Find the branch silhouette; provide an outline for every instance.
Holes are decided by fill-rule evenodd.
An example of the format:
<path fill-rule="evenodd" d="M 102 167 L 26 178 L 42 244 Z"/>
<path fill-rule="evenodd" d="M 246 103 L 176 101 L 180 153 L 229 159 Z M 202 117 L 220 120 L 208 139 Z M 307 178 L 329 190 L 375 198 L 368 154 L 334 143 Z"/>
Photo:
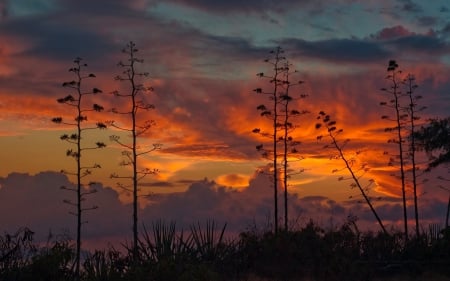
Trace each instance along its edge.
<path fill-rule="evenodd" d="M 375 209 L 366 191 L 368 187 L 363 187 L 360 182 L 362 175 L 357 175 L 358 171 L 368 172 L 367 171 L 368 168 L 364 165 L 359 169 L 355 170 L 354 166 L 355 162 L 355 159 L 349 158 L 346 156 L 343 149 L 349 141 L 348 138 L 342 142 L 338 141 L 338 137 L 343 131 L 343 129 L 338 129 L 336 121 L 332 120 L 330 116 L 323 111 L 320 111 L 317 119 L 322 121 L 316 124 L 316 129 L 324 128 L 326 132 L 326 136 L 330 138 L 332 147 L 337 150 L 338 154 L 336 158 L 340 159 L 344 162 L 346 170 L 350 173 L 353 184 L 351 184 L 351 187 L 357 187 L 381 228 L 384 234 L 388 234 L 383 223 Z M 322 140 L 324 136 L 320 135 L 316 138 L 319 140 Z M 340 177 L 339 180 L 345 180 L 345 177 Z M 335 172 L 340 171 L 337 169 L 332 171 Z"/>
<path fill-rule="evenodd" d="M 66 198 L 63 202 L 75 208 L 76 212 L 70 211 L 69 213 L 77 217 L 77 226 L 75 276 L 78 281 L 80 278 L 80 263 L 81 241 L 81 227 L 86 221 L 82 221 L 82 214 L 86 211 L 95 210 L 99 206 L 83 207 L 83 202 L 86 196 L 97 192 L 92 186 L 92 182 L 89 183 L 89 189 L 85 191 L 85 184 L 83 184 L 82 179 L 91 175 L 93 169 L 98 169 L 102 167 L 98 164 L 82 166 L 82 157 L 85 151 L 100 149 L 106 147 L 106 143 L 98 142 L 91 146 L 84 145 L 83 138 L 86 131 L 96 129 L 106 129 L 106 125 L 101 122 L 97 122 L 94 127 L 88 123 L 87 112 L 101 112 L 105 109 L 99 105 L 94 103 L 91 108 L 86 108 L 84 100 L 86 96 L 102 93 L 101 89 L 95 88 L 87 92 L 83 91 L 83 83 L 85 79 L 95 78 L 96 76 L 91 73 L 87 75 L 83 74 L 87 64 L 82 62 L 81 58 L 74 59 L 74 66 L 68 70 L 75 75 L 75 80 L 63 83 L 62 87 L 71 89 L 74 93 L 61 98 L 57 99 L 58 103 L 72 107 L 75 111 L 76 115 L 73 122 L 66 121 L 61 117 L 55 117 L 50 120 L 55 123 L 75 127 L 76 133 L 65 134 L 61 135 L 60 139 L 76 147 L 66 150 L 66 156 L 73 158 L 76 162 L 76 167 L 74 171 L 61 170 L 62 173 L 76 177 L 76 188 L 61 187 L 61 189 L 76 193 L 76 201 L 74 202 Z"/>

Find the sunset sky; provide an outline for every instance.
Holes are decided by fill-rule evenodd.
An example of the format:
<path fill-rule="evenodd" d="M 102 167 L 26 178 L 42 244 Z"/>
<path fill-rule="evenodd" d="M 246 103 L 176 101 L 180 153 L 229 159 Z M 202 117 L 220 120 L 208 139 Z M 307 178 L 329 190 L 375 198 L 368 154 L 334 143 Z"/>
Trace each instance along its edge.
<path fill-rule="evenodd" d="M 70 133 L 72 129 L 51 123 L 51 117 L 74 118 L 71 109 L 55 101 L 71 92 L 60 85 L 75 78 L 68 71 L 75 57 L 81 57 L 88 66 L 85 72 L 97 75 L 86 84 L 104 90 L 92 100 L 103 105 L 107 112 L 90 116 L 92 121 L 126 120 L 108 111 L 124 104 L 108 93 L 125 88 L 113 78 L 122 71 L 116 63 L 127 58 L 120 52 L 130 40 L 139 48 L 138 56 L 145 60 L 138 68 L 151 74 L 143 83 L 155 89 L 146 99 L 157 108 L 141 116 L 142 120 L 152 119 L 157 123 L 140 142 L 142 146 L 162 143 L 162 149 L 143 157 L 141 166 L 160 169 L 157 176 L 147 178 L 142 187 L 142 194 L 151 194 L 147 199 L 142 198 L 141 221 L 147 224 L 158 218 L 173 219 L 182 225 L 211 218 L 228 223 L 233 231 L 243 230 L 256 222 L 265 224 L 273 211 L 269 178 L 257 172 L 267 164 L 254 148 L 264 140 L 251 132 L 255 127 L 270 129 L 270 123 L 259 115 L 256 107 L 269 101 L 254 92 L 255 87 L 268 88 L 268 83 L 255 75 L 260 72 L 271 73 L 270 65 L 264 62 L 273 48 L 282 46 L 286 56 L 298 72 L 296 78 L 305 82 L 292 95 L 308 94 L 308 98 L 297 101 L 298 109 L 312 112 L 298 119 L 298 128 L 294 134 L 302 143 L 299 147 L 303 160 L 292 164 L 292 169 L 305 171 L 291 179 L 290 200 L 291 219 L 301 223 L 313 217 L 324 225 L 342 222 L 348 214 L 358 215 L 362 224 L 376 229 L 375 220 L 347 181 L 338 181 L 340 174 L 330 172 L 343 167 L 339 160 L 330 160 L 336 151 L 324 149 L 327 139 L 317 142 L 316 117 L 320 109 L 330 113 L 344 131 L 343 137 L 352 139 L 346 151 L 350 156 L 359 150 L 358 163 L 367 163 L 371 169 L 363 178 L 364 183 L 374 180 L 370 195 L 384 199 L 376 203 L 381 218 L 394 227 L 401 224 L 400 186 L 383 152 L 395 148 L 386 141 L 393 136 L 383 130 L 391 125 L 380 116 L 392 113 L 378 104 L 389 99 L 379 89 L 388 86 L 386 79 L 388 60 L 395 59 L 404 73 L 414 74 L 422 97 L 421 103 L 428 108 L 421 113 L 422 119 L 448 116 L 450 112 L 450 7 L 449 1 L 377 0 L 297 1 L 283 0 L 219 0 L 0 0 L 0 231 L 12 232 L 20 226 L 27 226 L 42 233 L 72 231 L 75 220 L 67 213 L 71 207 L 61 202 L 72 195 L 58 188 L 74 180 L 59 173 L 61 169 L 72 170 L 75 162 L 65 156 L 68 144 L 58 140 L 61 134 Z M 126 238 L 131 228 L 130 197 L 109 177 L 113 173 L 128 173 L 117 164 L 122 160 L 121 149 L 109 141 L 109 135 L 120 134 L 125 141 L 128 136 L 111 128 L 100 132 L 89 132 L 88 141 L 104 141 L 109 146 L 101 151 L 90 151 L 86 159 L 102 166 L 90 179 L 99 182 L 98 193 L 88 199 L 100 209 L 86 215 L 90 223 L 83 230 L 90 241 Z M 435 178 L 448 172 L 444 167 L 423 176 L 430 181 L 420 186 L 420 212 L 424 222 L 443 223 L 448 195 Z M 412 201 L 412 193 L 408 189 L 408 199 Z"/>

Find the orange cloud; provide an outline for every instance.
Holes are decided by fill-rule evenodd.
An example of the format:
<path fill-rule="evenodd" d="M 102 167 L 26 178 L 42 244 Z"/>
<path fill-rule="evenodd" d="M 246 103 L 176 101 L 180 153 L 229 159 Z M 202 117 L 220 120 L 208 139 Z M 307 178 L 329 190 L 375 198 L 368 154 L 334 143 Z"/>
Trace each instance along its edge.
<path fill-rule="evenodd" d="M 215 181 L 220 185 L 227 186 L 235 188 L 240 189 L 246 186 L 248 186 L 249 180 L 249 175 L 237 174 L 228 174 L 226 175 L 222 175 L 218 177 L 217 177 Z"/>

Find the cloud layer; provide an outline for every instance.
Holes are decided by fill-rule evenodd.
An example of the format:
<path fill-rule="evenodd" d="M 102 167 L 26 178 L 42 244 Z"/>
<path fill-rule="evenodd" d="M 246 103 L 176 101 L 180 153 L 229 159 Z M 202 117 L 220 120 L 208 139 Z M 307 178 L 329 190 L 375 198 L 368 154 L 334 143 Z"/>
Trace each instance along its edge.
<path fill-rule="evenodd" d="M 53 181 L 69 184 L 63 177 L 48 173 L 29 175 L 49 170 L 54 171 L 71 166 L 64 156 L 67 146 L 57 138 L 70 129 L 56 126 L 49 121 L 53 117 L 73 118 L 73 112 L 57 103 L 56 99 L 69 94 L 60 84 L 73 78 L 68 71 L 75 57 L 81 56 L 88 65 L 87 73 L 95 73 L 97 77 L 85 85 L 87 89 L 96 86 L 105 92 L 89 101 L 102 104 L 106 109 L 125 109 L 129 104 L 108 94 L 114 90 L 129 91 L 126 84 L 113 80 L 122 70 L 116 64 L 127 59 L 120 51 L 128 41 L 133 40 L 139 49 L 138 56 L 144 60 L 138 69 L 150 72 L 150 79 L 140 81 L 156 90 L 144 100 L 157 108 L 140 116 L 141 120 L 154 119 L 157 125 L 142 140 L 142 146 L 163 142 L 163 149 L 142 159 L 142 165 L 162 171 L 144 184 L 153 194 L 155 202 L 141 211 L 147 221 L 160 217 L 176 219 L 186 225 L 190 218 L 201 219 L 212 217 L 229 222 L 232 229 L 240 229 L 255 218 L 263 222 L 270 211 L 270 196 L 260 198 L 255 186 L 264 185 L 253 172 L 266 163 L 254 147 L 266 140 L 251 133 L 254 128 L 269 129 L 272 124 L 259 116 L 256 106 L 270 102 L 267 98 L 253 92 L 255 88 L 271 89 L 272 85 L 256 76 L 259 72 L 271 73 L 272 66 L 264 62 L 272 48 L 282 45 L 293 68 L 299 70 L 293 78 L 305 81 L 293 95 L 308 94 L 308 98 L 296 101 L 296 108 L 312 112 L 299 119 L 294 136 L 303 143 L 299 148 L 304 160 L 293 165 L 293 169 L 307 169 L 294 182 L 292 200 L 292 212 L 305 217 L 323 207 L 324 221 L 333 212 L 345 216 L 349 211 L 346 201 L 351 191 L 337 192 L 335 178 L 330 172 L 341 164 L 329 160 L 335 153 L 322 147 L 327 143 L 317 141 L 316 136 L 322 133 L 314 129 L 316 114 L 321 110 L 328 111 L 344 130 L 343 137 L 352 139 L 346 152 L 362 151 L 359 161 L 368 163 L 372 169 L 366 179 L 373 178 L 378 185 L 374 187 L 375 195 L 395 198 L 399 195 L 398 181 L 392 177 L 384 151 L 396 152 L 386 142 L 391 136 L 382 131 L 390 124 L 379 117 L 392 113 L 378 105 L 387 98 L 378 89 L 389 86 L 385 78 L 388 59 L 396 59 L 404 73 L 414 73 L 427 110 L 422 112 L 422 119 L 448 116 L 450 100 L 450 74 L 449 7 L 447 1 L 434 1 L 425 6 L 413 1 L 334 1 L 333 5 L 323 1 L 275 1 L 131 0 L 100 0 L 93 3 L 74 0 L 0 1 L 0 147 L 0 161 L 9 164 L 0 166 L 0 176 L 4 176 L 1 191 L 8 193 L 4 208 L 14 210 L 13 201 L 26 199 L 22 194 L 32 194 L 48 203 L 62 201 L 62 192 L 46 193 Z M 105 220 L 101 228 L 93 230 L 112 236 L 128 232 L 126 196 L 119 194 L 109 174 L 120 171 L 121 150 L 109 142 L 108 148 L 88 158 L 105 167 L 95 176 L 102 184 L 99 195 L 108 212 L 117 214 L 117 229 Z M 16 217 L 6 218 L 6 225 L 12 225 L 33 206 L 42 211 L 29 213 L 30 220 L 24 221 L 37 228 L 70 227 L 65 209 L 46 213 L 32 201 L 23 201 Z M 89 115 L 89 121 L 115 120 L 126 126 L 130 120 L 108 112 L 100 115 Z M 423 207 L 431 220 L 437 212 L 430 206 L 442 206 L 439 196 L 431 196 Z M 381 212 L 395 223 L 397 204 L 380 205 Z M 89 136 L 103 141 L 118 131 L 111 130 Z M 438 183 L 432 180 L 419 188 L 424 191 Z M 100 210 L 91 215 L 106 218 L 107 211 Z M 217 183 L 197 181 L 205 177 Z"/>
<path fill-rule="evenodd" d="M 150 197 L 150 203 L 141 208 L 139 216 L 140 226 L 144 225 L 148 228 L 155 222 L 162 220 L 167 222 L 174 221 L 180 229 L 188 229 L 192 224 L 203 223 L 211 219 L 220 224 L 227 224 L 227 231 L 231 235 L 256 227 L 262 230 L 269 229 L 273 212 L 273 192 L 266 174 L 256 173 L 242 190 L 237 190 L 219 185 L 212 181 L 205 180 L 192 183 L 185 192 L 154 195 Z M 75 234 L 76 218 L 70 214 L 72 206 L 63 203 L 63 200 L 73 200 L 73 194 L 65 190 L 60 190 L 60 186 L 73 187 L 65 175 L 53 172 L 43 172 L 35 175 L 21 174 L 16 173 L 0 179 L 0 210 L 3 215 L 0 220 L 1 231 L 11 233 L 25 226 L 36 232 L 36 238 L 45 240 L 49 233 L 57 234 L 67 234 L 73 238 Z M 126 242 L 131 237 L 131 206 L 120 201 L 118 193 L 109 187 L 96 185 L 97 193 L 88 196 L 83 206 L 87 208 L 96 205 L 99 209 L 83 212 L 83 235 L 87 247 L 98 246 L 106 247 L 110 243 Z M 302 226 L 311 219 L 326 228 L 340 226 L 350 214 L 359 217 L 358 223 L 362 229 L 379 230 L 374 217 L 365 204 L 358 203 L 359 199 L 338 202 L 325 196 L 309 196 L 301 197 L 292 193 L 289 197 L 290 226 L 294 228 Z M 443 223 L 446 207 L 445 197 L 438 199 L 423 195 L 419 208 L 422 223 Z M 400 199 L 375 202 L 376 209 L 386 225 L 398 230 L 401 226 L 402 216 Z M 413 206 L 409 207 L 409 214 L 413 213 Z M 432 192 L 440 193 L 437 188 Z M 280 207 L 282 205 L 280 192 Z"/>

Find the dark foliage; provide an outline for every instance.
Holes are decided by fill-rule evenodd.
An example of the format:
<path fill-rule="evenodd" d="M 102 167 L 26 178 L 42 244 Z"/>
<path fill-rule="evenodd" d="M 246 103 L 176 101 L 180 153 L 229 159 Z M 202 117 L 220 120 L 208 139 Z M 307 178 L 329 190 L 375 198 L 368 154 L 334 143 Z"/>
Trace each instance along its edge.
<path fill-rule="evenodd" d="M 414 134 L 415 138 L 419 141 L 418 146 L 430 154 L 431 161 L 428 168 L 432 168 L 444 163 L 450 163 L 450 117 L 441 119 L 434 119 L 430 120 L 428 124 L 422 127 L 421 127 L 419 131 Z M 441 152 L 436 156 L 432 155 L 431 152 Z"/>
<path fill-rule="evenodd" d="M 440 229 L 435 226 L 430 226 L 430 231 L 422 236 L 405 241 L 402 233 L 359 232 L 355 219 L 349 218 L 348 222 L 338 228 L 326 230 L 311 221 L 298 230 L 261 233 L 253 230 L 240 233 L 238 239 L 226 240 L 223 235 L 226 226 L 219 228 L 212 220 L 203 225 L 197 224 L 192 226 L 188 234 L 176 230 L 175 223 L 158 222 L 153 224 L 151 231 L 145 231 L 141 236 L 139 242 L 139 258 L 137 262 L 133 259 L 133 247 L 126 247 L 120 251 L 112 247 L 107 250 L 96 251 L 84 257 L 80 279 L 88 281 L 151 280 L 249 280 L 250 276 L 271 280 L 380 280 L 386 277 L 404 280 L 420 280 L 421 276 L 439 276 L 440 280 L 450 279 L 450 229 Z M 8 281 L 13 280 L 73 280 L 72 269 L 75 259 L 75 248 L 64 238 L 59 238 L 41 247 L 33 241 L 33 231 L 23 228 L 13 235 L 7 234 L 0 236 L 0 280 Z"/>

